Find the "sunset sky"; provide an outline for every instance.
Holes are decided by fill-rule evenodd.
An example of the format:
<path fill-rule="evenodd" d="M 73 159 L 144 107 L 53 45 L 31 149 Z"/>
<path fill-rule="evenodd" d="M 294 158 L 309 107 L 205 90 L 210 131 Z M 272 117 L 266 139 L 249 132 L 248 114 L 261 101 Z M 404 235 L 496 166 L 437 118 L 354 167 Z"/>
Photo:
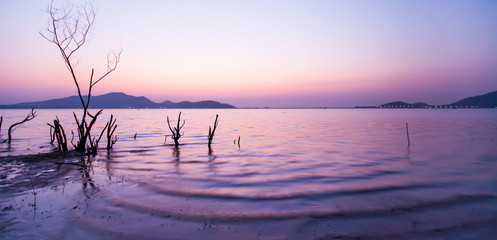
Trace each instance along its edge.
<path fill-rule="evenodd" d="M 230 103 L 238 107 L 352 107 L 358 105 L 376 105 L 396 100 L 411 102 L 423 101 L 432 104 L 450 103 L 465 97 L 497 90 L 497 1 L 442 1 L 316 1 L 260 0 L 238 1 L 149 1 L 97 0 L 93 3 L 98 12 L 90 41 L 83 47 L 74 60 L 79 62 L 77 69 L 81 82 L 86 86 L 92 66 L 99 74 L 106 70 L 106 54 L 109 49 L 122 45 L 124 50 L 117 70 L 95 87 L 94 95 L 120 91 L 137 96 L 145 96 L 154 101 L 213 100 Z M 65 97 L 76 94 L 75 87 L 55 45 L 44 39 L 39 33 L 46 28 L 48 16 L 44 11 L 50 1 L 32 0 L 8 0 L 0 2 L 0 105 Z"/>

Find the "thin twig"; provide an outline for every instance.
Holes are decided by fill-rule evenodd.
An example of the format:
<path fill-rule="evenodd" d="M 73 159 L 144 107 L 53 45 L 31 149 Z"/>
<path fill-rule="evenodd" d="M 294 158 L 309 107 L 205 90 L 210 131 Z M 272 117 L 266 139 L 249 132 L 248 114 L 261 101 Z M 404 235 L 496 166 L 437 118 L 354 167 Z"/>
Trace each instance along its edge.
<path fill-rule="evenodd" d="M 218 120 L 218 114 L 216 114 L 216 116 L 213 128 L 212 129 L 210 125 L 209 128 L 208 143 L 208 147 L 209 149 L 211 148 L 211 144 L 215 133 L 216 128 L 217 130 Z"/>
<path fill-rule="evenodd" d="M 406 121 L 406 131 L 407 135 L 408 147 L 410 147 L 410 140 L 408 127 L 408 123 Z"/>
<path fill-rule="evenodd" d="M 21 121 L 13 124 L 9 127 L 8 132 L 8 139 L 7 141 L 10 145 L 12 138 L 12 133 L 16 128 L 16 126 L 19 126 L 24 123 L 30 121 L 36 117 L 36 111 L 34 111 L 34 107 L 29 114 Z"/>

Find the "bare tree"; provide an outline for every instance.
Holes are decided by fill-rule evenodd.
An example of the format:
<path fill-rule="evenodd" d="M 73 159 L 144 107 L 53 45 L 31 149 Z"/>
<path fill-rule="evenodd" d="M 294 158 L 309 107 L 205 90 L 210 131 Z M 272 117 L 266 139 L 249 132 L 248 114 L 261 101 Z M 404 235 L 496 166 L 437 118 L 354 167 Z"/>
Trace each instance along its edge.
<path fill-rule="evenodd" d="M 90 132 L 92 127 L 102 110 L 93 115 L 88 112 L 90 104 L 91 94 L 93 87 L 117 68 L 120 58 L 122 52 L 122 48 L 117 51 L 111 50 L 107 56 L 107 71 L 99 77 L 94 77 L 95 71 L 92 67 L 89 82 L 88 92 L 85 99 L 82 93 L 78 79 L 75 70 L 76 63 L 73 62 L 74 54 L 87 42 L 90 31 L 94 24 L 96 13 L 93 5 L 89 4 L 82 6 L 68 6 L 61 8 L 56 8 L 52 0 L 46 11 L 49 15 L 48 25 L 45 33 L 39 32 L 45 39 L 57 46 L 59 51 L 76 87 L 79 98 L 83 107 L 83 113 L 79 120 L 74 112 L 74 117 L 77 124 L 79 141 L 76 146 L 76 150 L 81 151 L 85 151 L 87 147 L 86 144 L 88 139 L 90 139 Z M 86 117 L 91 118 L 90 122 Z"/>

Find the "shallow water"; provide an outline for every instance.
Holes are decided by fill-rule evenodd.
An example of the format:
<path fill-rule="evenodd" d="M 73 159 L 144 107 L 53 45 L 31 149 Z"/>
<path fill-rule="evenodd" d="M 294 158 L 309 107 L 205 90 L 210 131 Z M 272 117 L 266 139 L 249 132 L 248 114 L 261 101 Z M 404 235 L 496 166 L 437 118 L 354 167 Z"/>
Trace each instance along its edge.
<path fill-rule="evenodd" d="M 485 238 L 496 236 L 497 212 L 497 112 L 493 109 L 334 109 L 276 110 L 272 109 L 182 110 L 182 117 L 186 122 L 178 151 L 174 149 L 169 131 L 165 120 L 167 115 L 175 122 L 180 110 L 108 109 L 99 120 L 97 129 L 103 127 L 111 112 L 117 119 L 119 140 L 111 151 L 101 150 L 94 160 L 93 168 L 87 172 L 80 169 L 75 175 L 67 175 L 63 187 L 49 185 L 37 187 L 37 210 L 32 209 L 26 202 L 32 202 L 32 192 L 29 188 L 18 194 L 3 194 L 1 208 L 12 207 L 2 212 L 4 236 L 17 237 L 61 236 L 65 238 L 117 238 L 154 238 L 217 239 L 222 238 L 261 239 L 367 238 L 423 238 Z M 52 151 L 47 123 L 57 115 L 68 133 L 75 126 L 71 110 L 38 110 L 38 117 L 14 131 L 14 143 L 0 145 L 3 173 L 0 183 L 5 186 L 13 183 L 22 173 L 23 164 L 5 160 L 9 156 Z M 4 120 L 1 137 L 6 138 L 6 126 L 25 117 L 29 110 L 1 110 Z M 215 114 L 219 114 L 219 124 L 210 153 L 207 147 L 208 126 L 214 124 Z M 407 142 L 406 121 L 409 125 L 410 147 Z M 49 221 L 39 214 L 44 211 L 52 216 Z M 234 143 L 240 136 L 240 146 Z"/>

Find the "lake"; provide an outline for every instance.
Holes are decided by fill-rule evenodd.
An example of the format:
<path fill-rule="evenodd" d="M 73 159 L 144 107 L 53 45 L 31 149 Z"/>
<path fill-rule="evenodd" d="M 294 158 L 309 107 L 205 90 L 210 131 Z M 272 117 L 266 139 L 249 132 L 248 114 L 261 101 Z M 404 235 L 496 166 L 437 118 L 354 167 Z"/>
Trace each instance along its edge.
<path fill-rule="evenodd" d="M 72 112 L 82 110 L 37 110 L 38 116 L 20 127 L 13 134 L 14 142 L 0 144 L 0 162 L 2 169 L 0 177 L 1 201 L 0 230 L 3 238 L 136 239 L 337 239 L 490 239 L 497 235 L 497 111 L 492 109 L 205 109 L 170 110 L 166 109 L 106 109 L 98 121 L 93 134 L 97 136 L 112 112 L 117 119 L 117 135 L 119 139 L 112 150 L 100 149 L 97 156 L 58 155 L 48 154 L 46 160 L 31 164 L 18 155 L 51 153 L 54 147 L 50 143 L 48 123 L 58 116 L 70 139 L 75 126 Z M 185 122 L 179 148 L 175 150 L 166 121 L 166 115 L 175 122 L 180 111 Z M 7 126 L 26 117 L 30 110 L 1 110 L 3 118 L 2 139 L 7 138 Z M 219 124 L 210 152 L 207 146 L 208 127 L 214 124 L 215 115 L 219 113 Z M 90 168 L 67 164 L 58 167 L 53 161 L 78 162 L 82 158 L 93 161 Z M 406 123 L 408 123 L 410 146 L 406 135 Z M 105 136 L 99 146 L 105 146 Z"/>

